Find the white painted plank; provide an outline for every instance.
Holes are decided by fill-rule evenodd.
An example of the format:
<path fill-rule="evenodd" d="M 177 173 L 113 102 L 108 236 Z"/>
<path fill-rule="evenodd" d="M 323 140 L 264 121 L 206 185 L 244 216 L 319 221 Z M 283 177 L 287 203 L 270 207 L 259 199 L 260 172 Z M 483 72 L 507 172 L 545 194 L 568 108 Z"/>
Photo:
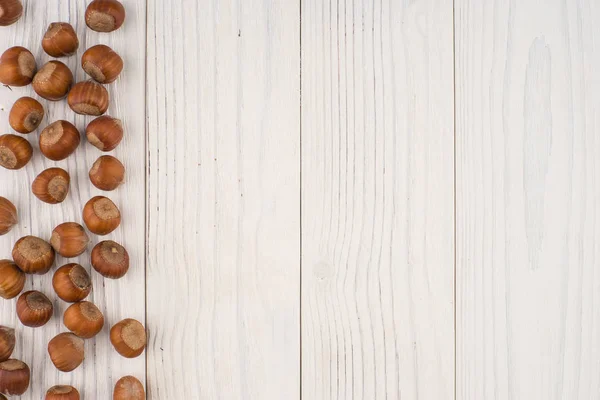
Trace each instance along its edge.
<path fill-rule="evenodd" d="M 299 4 L 288 0 L 260 1 L 169 2 L 149 0 L 148 61 L 149 200 L 148 314 L 151 338 L 148 363 L 149 399 L 297 399 L 300 391 L 299 297 L 300 231 L 300 137 Z"/>
<path fill-rule="evenodd" d="M 600 223 L 600 170 L 598 129 L 600 125 L 600 81 L 596 78 L 600 64 L 600 3 L 592 0 L 542 2 L 531 0 L 488 3 L 476 0 L 456 0 L 457 174 L 457 399 L 596 399 L 600 390 L 600 298 L 596 295 L 600 287 L 598 234 Z"/>
<path fill-rule="evenodd" d="M 453 295 L 454 254 L 453 229 L 453 99 L 452 0 L 411 2 L 350 0 L 328 1 L 302 0 L 302 185 L 303 271 L 302 309 L 303 397 L 307 399 L 449 399 L 454 397 L 454 334 Z"/>
<path fill-rule="evenodd" d="M 26 288 L 40 290 L 52 297 L 55 307 L 55 316 L 45 327 L 33 329 L 21 326 L 15 314 L 15 300 L 0 300 L 0 324 L 16 326 L 18 338 L 14 356 L 27 362 L 32 370 L 32 387 L 21 399 L 40 399 L 49 387 L 56 384 L 72 384 L 80 390 L 83 399 L 95 399 L 108 398 L 117 379 L 126 374 L 134 375 L 145 382 L 145 356 L 132 360 L 125 360 L 116 353 L 109 342 L 109 330 L 111 325 L 126 317 L 132 317 L 144 322 L 145 308 L 145 156 L 144 152 L 145 140 L 145 3 L 134 0 L 124 0 L 128 19 L 119 31 L 109 34 L 98 34 L 85 27 L 84 14 L 88 1 L 26 0 L 24 17 L 13 26 L 0 28 L 0 52 L 13 45 L 23 45 L 33 52 L 40 66 L 50 58 L 41 49 L 41 39 L 49 23 L 59 21 L 70 22 L 76 30 L 80 41 L 80 49 L 77 55 L 63 60 L 73 71 L 77 81 L 85 80 L 85 75 L 80 66 L 80 57 L 84 50 L 98 43 L 108 44 L 123 57 L 126 67 L 118 81 L 108 86 L 112 102 L 108 114 L 123 119 L 125 136 L 119 148 L 111 153 L 123 161 L 127 169 L 127 183 L 113 192 L 104 193 L 120 207 L 124 222 L 114 233 L 106 237 L 125 244 L 131 258 L 131 268 L 127 276 L 117 281 L 105 280 L 99 274 L 92 272 L 94 288 L 89 298 L 105 313 L 106 325 L 98 338 L 86 342 L 86 360 L 80 368 L 71 373 L 58 373 L 49 359 L 46 349 L 48 341 L 56 334 L 67 329 L 62 324 L 62 314 L 68 305 L 54 295 L 51 284 L 52 272 L 42 276 L 29 276 Z M 36 149 L 32 162 L 20 171 L 0 170 L 0 195 L 11 199 L 17 207 L 22 222 L 10 234 L 0 238 L 0 258 L 10 258 L 12 245 L 20 237 L 31 233 L 49 240 L 53 227 L 65 221 L 82 222 L 81 213 L 83 206 L 91 197 L 102 193 L 91 185 L 88 176 L 89 169 L 101 152 L 86 142 L 85 137 L 76 153 L 63 162 L 52 162 L 42 156 L 37 147 L 38 133 L 32 133 L 27 137 Z M 52 166 L 59 166 L 70 172 L 72 180 L 71 192 L 64 204 L 51 206 L 43 203 L 31 194 L 30 186 L 36 175 L 44 169 Z M 92 117 L 76 116 L 68 107 L 65 100 L 54 103 L 43 100 L 42 104 L 47 108 L 47 116 L 41 128 L 58 119 L 66 119 L 74 123 L 82 132 Z M 9 133 L 8 114 L 14 101 L 24 95 L 37 96 L 30 86 L 24 88 L 0 88 L 0 133 Z M 69 262 L 79 262 L 90 271 L 90 251 Z M 56 265 L 63 265 L 67 261 L 59 257 Z M 90 234 L 94 245 L 100 238 Z"/>

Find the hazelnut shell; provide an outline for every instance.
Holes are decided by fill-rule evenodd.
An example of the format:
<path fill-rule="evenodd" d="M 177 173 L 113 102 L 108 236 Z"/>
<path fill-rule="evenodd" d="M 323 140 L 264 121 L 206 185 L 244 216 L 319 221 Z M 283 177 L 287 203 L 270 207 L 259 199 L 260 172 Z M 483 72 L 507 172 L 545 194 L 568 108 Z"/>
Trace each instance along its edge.
<path fill-rule="evenodd" d="M 20 133 L 25 134 L 31 133 L 38 128 L 44 118 L 45 112 L 43 106 L 36 100 L 30 97 L 22 97 L 14 103 L 9 114 L 9 123 L 14 130 Z"/>
<path fill-rule="evenodd" d="M 115 386 L 113 394 L 113 400 L 145 400 L 146 396 L 143 384 L 136 378 L 132 376 L 125 376 L 118 380 Z"/>
<path fill-rule="evenodd" d="M 0 197 L 0 235 L 4 235 L 10 231 L 18 222 L 18 217 L 16 207 L 7 199 L 3 197 Z"/>
<path fill-rule="evenodd" d="M 68 332 L 69 333 L 61 333 L 51 339 L 48 345 L 48 352 L 52 361 L 56 368 L 63 372 L 70 372 L 80 366 L 84 359 L 84 340 L 72 333 Z"/>
<path fill-rule="evenodd" d="M 90 48 L 83 54 L 81 63 L 84 70 L 91 78 L 100 83 L 105 84 L 114 82 L 120 74 L 123 68 L 123 60 L 116 52 L 106 45 L 97 45 Z"/>
<path fill-rule="evenodd" d="M 7 26 L 11 25 L 17 21 L 21 17 L 23 12 L 23 8 L 21 0 L 0 0 L 0 26 Z"/>
<path fill-rule="evenodd" d="M 52 284 L 55 292 L 63 301 L 70 302 L 75 302 L 80 301 L 86 298 L 92 290 L 92 282 L 90 277 L 86 270 L 81 265 L 72 263 L 63 266 L 56 270 L 53 276 Z"/>
<path fill-rule="evenodd" d="M 42 275 L 48 272 L 54 263 L 55 257 L 55 253 L 51 246 L 46 241 L 34 236 L 25 236 L 17 241 L 13 248 L 12 255 L 13 259 L 19 268 L 25 273 Z"/>
<path fill-rule="evenodd" d="M 79 145 L 81 139 L 80 134 L 76 127 L 68 121 L 60 120 L 51 124 L 42 130 L 39 137 L 39 144 L 40 150 L 48 159 L 56 161 L 64 160 L 76 150 Z"/>
<path fill-rule="evenodd" d="M 79 224 L 72 222 L 68 222 L 59 225 L 53 230 L 50 243 L 56 252 L 62 256 L 69 258 L 76 257 L 84 253 L 90 241 L 88 236 L 83 227 Z"/>
<path fill-rule="evenodd" d="M 30 379 L 30 369 L 24 362 L 14 359 L 10 359 L 0 363 L 0 392 L 10 396 L 17 395 L 21 395 L 26 392 L 29 387 Z"/>
<path fill-rule="evenodd" d="M 102 313 L 92 302 L 85 301 L 75 303 L 68 307 L 64 314 L 63 322 L 68 329 L 79 337 L 87 339 L 94 337 L 101 331 L 104 325 L 104 317 Z"/>
<path fill-rule="evenodd" d="M 66 385 L 57 385 L 49 389 L 46 393 L 45 400 L 80 400 L 80 395 L 78 391 L 74 387 Z"/>
<path fill-rule="evenodd" d="M 24 47 L 17 46 L 7 49 L 0 57 L 0 83 L 5 85 L 18 87 L 25 86 L 31 83 L 35 75 L 37 66 L 33 54 Z"/>
<path fill-rule="evenodd" d="M 119 244 L 110 240 L 99 242 L 94 248 L 92 249 L 91 259 L 92 267 L 104 277 L 112 279 L 118 279 L 124 276 L 127 272 L 129 268 L 129 256 L 125 248 Z"/>
<path fill-rule="evenodd" d="M 59 22 L 55 22 L 50 24 L 42 40 L 42 46 L 45 52 L 49 55 L 58 58 L 73 55 L 77 50 L 79 46 L 79 41 L 75 31 L 69 23 Z"/>
<path fill-rule="evenodd" d="M 30 160 L 33 154 L 33 149 L 30 143 L 24 138 L 11 134 L 8 134 L 0 136 L 0 166 L 10 170 L 17 170 L 23 168 Z"/>
<path fill-rule="evenodd" d="M 103 196 L 96 196 L 87 202 L 83 211 L 83 219 L 88 229 L 93 233 L 100 235 L 106 235 L 112 232 L 120 225 L 121 219 L 121 215 L 119 210 L 115 204 L 109 199 Z"/>
<path fill-rule="evenodd" d="M 123 137 L 123 129 L 121 120 L 107 116 L 102 116 L 89 123 L 86 129 L 86 134 L 88 141 L 94 146 L 100 150 L 106 152 L 114 150 L 120 143 Z"/>
<path fill-rule="evenodd" d="M 113 0 L 93 0 L 86 9 L 85 18 L 87 26 L 91 29 L 98 32 L 111 32 L 120 28 L 124 21 L 126 15 L 124 7 L 119 1 Z"/>
<path fill-rule="evenodd" d="M 63 63 L 56 60 L 52 60 L 45 64 L 35 75 L 32 85 L 36 93 L 43 98 L 52 101 L 57 101 L 66 97 L 73 82 L 73 75 L 69 68 Z"/>
<path fill-rule="evenodd" d="M 51 318 L 53 314 L 53 306 L 51 301 L 42 293 L 38 291 L 27 291 L 20 296 L 17 302 L 17 315 L 22 324 L 29 327 L 40 327 L 46 324 Z"/>
<path fill-rule="evenodd" d="M 0 326 L 0 362 L 8 360 L 13 353 L 16 341 L 15 334 L 15 329 L 4 326 Z"/>
<path fill-rule="evenodd" d="M 105 155 L 98 158 L 90 170 L 89 175 L 90 180 L 94 186 L 103 191 L 111 191 L 116 189 L 124 182 L 125 176 L 125 168 L 119 160 L 112 156 L 108 155 Z"/>
<path fill-rule="evenodd" d="M 142 354 L 146 346 L 147 340 L 146 332 L 144 326 L 139 321 L 132 319 L 126 319 L 119 322 L 112 327 L 110 333 L 110 340 L 116 351 L 124 357 L 129 358 L 135 358 Z"/>
<path fill-rule="evenodd" d="M 70 185 L 70 176 L 66 171 L 60 168 L 49 168 L 40 173 L 33 182 L 32 187 L 32 192 L 37 198 L 46 203 L 53 204 L 57 204 L 63 202 L 68 193 Z"/>
<path fill-rule="evenodd" d="M 83 115 L 99 116 L 103 114 L 107 111 L 109 104 L 109 95 L 107 90 L 100 84 L 90 80 L 75 84 L 69 93 L 67 101 L 70 107 L 75 113 Z"/>
<path fill-rule="evenodd" d="M 18 266 L 12 260 L 0 260 L 0 297 L 7 299 L 12 299 L 19 295 L 23 289 L 26 281 L 26 277 L 24 272 L 20 270 Z"/>

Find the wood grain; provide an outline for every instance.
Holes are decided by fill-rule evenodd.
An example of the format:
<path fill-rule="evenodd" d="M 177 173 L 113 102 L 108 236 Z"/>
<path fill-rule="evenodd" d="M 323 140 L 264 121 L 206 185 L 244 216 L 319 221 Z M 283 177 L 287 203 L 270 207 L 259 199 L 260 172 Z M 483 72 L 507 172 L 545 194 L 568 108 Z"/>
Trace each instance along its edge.
<path fill-rule="evenodd" d="M 11 199 L 18 208 L 20 223 L 11 233 L 0 238 L 0 258 L 10 258 L 12 246 L 19 237 L 30 234 L 49 239 L 54 226 L 66 221 L 82 222 L 81 213 L 84 204 L 95 195 L 103 194 L 115 201 L 124 216 L 122 226 L 106 237 L 125 244 L 131 258 L 131 268 L 127 276 L 117 281 L 103 279 L 99 274 L 92 272 L 94 289 L 89 298 L 105 313 L 106 323 L 104 329 L 96 339 L 86 341 L 86 359 L 82 367 L 71 373 L 60 373 L 53 366 L 46 352 L 47 343 L 55 334 L 67 330 L 62 324 L 62 314 L 68 305 L 56 297 L 51 286 L 52 272 L 42 276 L 29 276 L 26 288 L 41 290 L 53 299 L 56 314 L 46 327 L 34 329 L 23 327 L 15 316 L 15 300 L 0 301 L 0 324 L 17 327 L 17 346 L 14 356 L 27 362 L 32 370 L 32 387 L 21 399 L 41 399 L 47 388 L 56 384 L 72 384 L 80 390 L 83 399 L 108 398 L 115 383 L 122 375 L 132 374 L 145 382 L 145 359 L 125 360 L 116 353 L 110 344 L 108 334 L 111 325 L 128 316 L 144 322 L 145 308 L 144 262 L 145 256 L 145 136 L 144 132 L 145 108 L 145 3 L 132 0 L 124 1 L 128 18 L 120 30 L 110 34 L 98 34 L 85 27 L 84 14 L 87 2 L 50 0 L 44 1 L 25 0 L 24 17 L 11 27 L 0 27 L 0 51 L 15 45 L 22 45 L 30 49 L 36 57 L 39 67 L 50 58 L 41 49 L 41 39 L 49 23 L 58 21 L 69 22 L 74 26 L 80 41 L 80 48 L 77 55 L 61 60 L 70 67 L 78 82 L 87 78 L 80 66 L 81 55 L 87 48 L 100 43 L 108 44 L 124 57 L 125 69 L 118 81 L 108 86 L 111 102 L 108 114 L 123 119 L 125 137 L 119 148 L 111 153 L 122 160 L 127 169 L 127 183 L 113 192 L 103 193 L 92 186 L 88 177 L 89 168 L 101 153 L 83 138 L 79 150 L 65 161 L 53 162 L 44 158 L 37 147 L 38 133 L 27 135 L 35 149 L 33 161 L 20 171 L 0 170 L 0 195 Z M 38 173 L 51 166 L 61 166 L 71 174 L 71 193 L 62 205 L 46 205 L 31 194 L 30 184 Z M 83 134 L 85 126 L 92 118 L 75 115 L 67 106 L 66 101 L 52 102 L 41 100 L 48 111 L 40 129 L 59 119 L 70 120 Z M 0 87 L 0 133 L 11 132 L 8 122 L 8 114 L 14 101 L 25 94 L 38 98 L 29 85 L 25 88 L 12 88 Z M 79 262 L 90 272 L 89 252 L 68 262 Z M 90 235 L 93 245 L 102 239 L 95 235 Z M 56 265 L 62 265 L 68 261 L 58 257 Z"/>
<path fill-rule="evenodd" d="M 454 274 L 453 111 L 452 1 L 326 1 L 302 0 L 302 188 L 303 270 L 302 309 L 303 399 L 449 399 L 454 397 L 454 326 L 453 303 Z"/>
<path fill-rule="evenodd" d="M 300 212 L 300 50 L 299 3 L 284 0 L 262 1 L 168 2 L 153 0 L 148 1 L 148 195 L 149 199 L 147 297 L 151 341 L 148 355 L 149 399 L 299 399 L 300 349 L 299 336 Z"/>
<path fill-rule="evenodd" d="M 600 388 L 600 305 L 597 293 L 600 286 L 598 233 L 599 228 L 600 172 L 600 142 L 598 138 L 600 93 L 596 71 L 600 68 L 600 3 L 591 0 L 538 2 L 531 0 L 488 3 L 474 0 L 456 0 L 456 72 L 457 296 L 457 399 L 597 399 Z"/>

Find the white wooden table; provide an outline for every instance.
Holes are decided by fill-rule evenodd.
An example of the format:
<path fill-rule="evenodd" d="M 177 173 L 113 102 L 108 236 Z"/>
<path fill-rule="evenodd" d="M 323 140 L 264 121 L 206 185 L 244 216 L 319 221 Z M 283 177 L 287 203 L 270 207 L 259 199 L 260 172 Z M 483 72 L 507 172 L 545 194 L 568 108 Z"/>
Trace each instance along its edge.
<path fill-rule="evenodd" d="M 112 100 L 108 114 L 124 120 L 125 140 L 113 154 L 124 162 L 128 172 L 126 185 L 107 195 L 122 209 L 124 224 L 108 238 L 124 243 L 131 255 L 131 271 L 120 281 L 105 280 L 92 270 L 94 290 L 89 298 L 106 313 L 105 331 L 86 343 L 86 362 L 73 373 L 59 373 L 46 354 L 47 340 L 65 329 L 60 319 L 66 305 L 51 292 L 51 275 L 28 277 L 27 286 L 52 295 L 58 313 L 45 328 L 24 328 L 15 317 L 15 301 L 0 300 L 0 324 L 18 327 L 16 356 L 31 365 L 34 383 L 23 399 L 40 399 L 47 388 L 59 383 L 76 385 L 85 399 L 108 399 L 117 378 L 131 373 L 147 384 L 148 399 L 348 399 L 517 400 L 600 399 L 600 46 L 600 3 L 593 0 L 503 0 L 244 0 L 124 0 L 128 16 L 122 29 L 107 35 L 87 30 L 83 16 L 88 0 L 25 0 L 25 15 L 16 25 L 0 29 L 0 51 L 21 44 L 35 53 L 39 66 L 50 58 L 41 50 L 41 39 L 49 22 L 66 21 L 74 25 L 81 43 L 79 54 L 65 60 L 79 81 L 86 78 L 79 61 L 84 50 L 98 43 L 108 44 L 124 57 L 126 68 L 118 81 L 108 86 Z M 32 162 L 20 171 L 0 170 L 0 194 L 16 203 L 22 222 L 9 234 L 0 238 L 0 258 L 9 258 L 13 243 L 26 233 L 48 238 L 55 225 L 67 221 L 81 222 L 81 209 L 90 197 L 102 193 L 89 184 L 88 171 L 100 152 L 84 140 L 74 156 L 55 164 L 37 151 Z M 107 340 L 110 326 L 126 316 L 145 321 L 150 336 L 147 352 L 137 360 L 122 359 Z M 72 173 L 72 191 L 63 205 L 44 205 L 31 194 L 30 185 L 38 172 L 57 165 Z M 9 133 L 8 112 L 16 99 L 34 92 L 29 88 L 0 88 L 0 133 Z M 61 118 L 69 120 L 82 130 L 91 119 L 75 115 L 65 104 L 42 101 L 48 110 L 43 126 Z M 89 252 L 75 260 L 90 269 Z M 37 132 L 26 137 L 37 147 Z"/>

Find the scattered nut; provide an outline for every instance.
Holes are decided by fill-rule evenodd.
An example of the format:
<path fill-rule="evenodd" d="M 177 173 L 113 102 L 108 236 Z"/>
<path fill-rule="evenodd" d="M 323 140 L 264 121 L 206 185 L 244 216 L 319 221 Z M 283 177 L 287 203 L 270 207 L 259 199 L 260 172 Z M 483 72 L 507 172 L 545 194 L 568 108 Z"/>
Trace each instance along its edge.
<path fill-rule="evenodd" d="M 90 170 L 89 177 L 91 181 L 99 190 L 110 191 L 114 190 L 124 182 L 125 176 L 125 169 L 122 163 L 114 157 L 109 155 L 106 155 L 99 157 Z"/>
<path fill-rule="evenodd" d="M 106 84 L 114 82 L 120 74 L 123 68 L 123 60 L 118 54 L 109 47 L 105 45 L 97 45 L 86 50 L 82 57 L 82 67 L 86 73 L 96 81 L 100 83 Z"/>
<path fill-rule="evenodd" d="M 47 127 L 40 133 L 39 142 L 40 151 L 49 159 L 55 161 L 59 161 L 65 159 L 75 151 L 79 145 L 80 141 L 80 134 L 76 127 L 68 121 L 61 120 L 53 123 Z"/>
<path fill-rule="evenodd" d="M 79 41 L 73 27 L 68 23 L 60 22 L 56 22 L 50 24 L 42 40 L 42 46 L 45 52 L 51 56 L 56 58 L 73 55 L 77 50 L 79 46 Z"/>
<path fill-rule="evenodd" d="M 15 329 L 4 326 L 0 326 L 0 362 L 8 360 L 12 354 L 15 346 L 16 341 L 15 336 Z"/>
<path fill-rule="evenodd" d="M 113 326 L 110 332 L 110 338 L 111 342 L 118 353 L 127 358 L 135 358 L 142 354 L 146 346 L 147 338 L 145 328 L 139 321 L 132 319 L 125 319 Z"/>
<path fill-rule="evenodd" d="M 60 385 L 50 388 L 46 393 L 45 400 L 80 400 L 80 395 L 78 391 L 74 387 L 66 385 Z"/>
<path fill-rule="evenodd" d="M 24 272 L 30 274 L 37 274 L 41 275 L 47 273 L 53 265 L 55 258 L 55 253 L 50 244 L 39 238 L 34 236 L 27 236 L 18 240 L 15 245 L 12 252 L 12 257 L 19 268 Z"/>
<path fill-rule="evenodd" d="M 17 170 L 23 168 L 30 160 L 33 154 L 33 149 L 30 143 L 24 138 L 11 134 L 8 134 L 0 136 L 0 166 L 12 170 Z"/>
<path fill-rule="evenodd" d="M 17 315 L 19 319 L 25 326 L 32 327 L 39 327 L 45 325 L 51 318 L 53 314 L 53 307 L 52 303 L 43 293 L 34 290 L 23 293 L 19 298 L 17 302 Z"/>
<path fill-rule="evenodd" d="M 70 176 L 66 171 L 60 168 L 50 168 L 45 170 L 36 177 L 32 185 L 32 192 L 37 198 L 46 203 L 53 204 L 57 204 L 64 201 L 68 193 L 70 185 Z"/>
<path fill-rule="evenodd" d="M 0 82 L 6 85 L 19 87 L 27 85 L 31 83 L 35 74 L 37 68 L 34 56 L 30 51 L 23 47 L 18 46 L 7 49 L 0 57 Z"/>
<path fill-rule="evenodd" d="M 70 372 L 80 366 L 84 359 L 84 340 L 74 334 L 69 332 L 70 333 L 60 333 L 51 340 L 48 345 L 48 352 L 53 363 L 58 370 L 65 372 Z"/>
<path fill-rule="evenodd" d="M 30 369 L 24 362 L 14 359 L 10 359 L 0 363 L 0 392 L 9 396 L 16 395 L 20 395 L 26 392 L 29 387 L 30 379 Z"/>
<path fill-rule="evenodd" d="M 124 21 L 125 17 L 125 10 L 122 4 L 115 0 L 93 0 L 86 9 L 85 18 L 87 26 L 91 29 L 98 32 L 111 32 L 120 28 Z"/>
<path fill-rule="evenodd" d="M 0 235 L 4 235 L 10 231 L 18 222 L 18 218 L 17 211 L 14 205 L 7 199 L 3 197 L 0 197 Z"/>
<path fill-rule="evenodd" d="M 91 291 L 92 287 L 92 282 L 90 277 L 86 270 L 81 265 L 72 263 L 60 267 L 54 274 L 52 282 L 53 287 L 58 297 L 67 302 L 76 302 L 85 299 Z"/>
<path fill-rule="evenodd" d="M 103 114 L 107 111 L 109 104 L 109 95 L 107 90 L 101 85 L 93 81 L 89 80 L 84 82 L 80 82 L 74 85 L 68 96 L 68 103 L 70 107 L 75 113 L 84 115 L 99 116 Z"/>
<path fill-rule="evenodd" d="M 121 219 L 121 215 L 119 210 L 115 204 L 108 198 L 101 196 L 97 196 L 88 201 L 83 210 L 83 219 L 88 229 L 93 233 L 100 235 L 106 235 L 112 232 L 120 225 Z"/>
<path fill-rule="evenodd" d="M 76 257 L 84 253 L 89 243 L 89 238 L 83 227 L 79 224 L 72 222 L 68 222 L 59 225 L 53 230 L 50 243 L 56 252 L 62 256 L 69 258 Z"/>
<path fill-rule="evenodd" d="M 9 260 L 0 260 L 0 297 L 6 299 L 10 299 L 14 298 L 20 294 L 24 287 L 26 279 L 24 272 L 20 270 L 16 264 Z"/>
<path fill-rule="evenodd" d="M 106 152 L 114 150 L 120 143 L 123 137 L 123 129 L 121 120 L 107 116 L 102 116 L 89 123 L 86 129 L 86 135 L 89 142 L 94 146 L 100 150 Z"/>
<path fill-rule="evenodd" d="M 0 0 L 0 26 L 8 26 L 16 22 L 21 17 L 23 12 L 23 8 L 22 4 L 20 0 Z"/>
<path fill-rule="evenodd" d="M 115 386 L 113 394 L 113 400 L 145 400 L 146 398 L 144 387 L 140 381 L 136 378 L 132 376 L 125 376 L 118 380 Z"/>
<path fill-rule="evenodd" d="M 82 338 L 91 338 L 97 335 L 102 329 L 104 325 L 104 317 L 102 313 L 92 302 L 85 301 L 75 303 L 68 307 L 65 312 L 63 321 L 65 326 L 73 333 Z"/>
<path fill-rule="evenodd" d="M 45 64 L 37 73 L 33 79 L 33 88 L 38 95 L 47 100 L 56 101 L 60 100 L 67 96 L 71 87 L 73 80 L 73 75 L 69 68 L 63 63 L 59 61 L 53 60 Z"/>
<path fill-rule="evenodd" d="M 127 272 L 129 268 L 129 256 L 125 248 L 116 242 L 108 240 L 99 243 L 92 249 L 91 259 L 92 267 L 104 277 L 112 279 L 118 279 L 124 276 Z"/>
<path fill-rule="evenodd" d="M 43 119 L 45 113 L 42 105 L 36 100 L 30 97 L 20 97 L 14 104 L 9 114 L 9 123 L 12 128 L 19 133 L 26 134 L 30 133 L 37 129 Z"/>

